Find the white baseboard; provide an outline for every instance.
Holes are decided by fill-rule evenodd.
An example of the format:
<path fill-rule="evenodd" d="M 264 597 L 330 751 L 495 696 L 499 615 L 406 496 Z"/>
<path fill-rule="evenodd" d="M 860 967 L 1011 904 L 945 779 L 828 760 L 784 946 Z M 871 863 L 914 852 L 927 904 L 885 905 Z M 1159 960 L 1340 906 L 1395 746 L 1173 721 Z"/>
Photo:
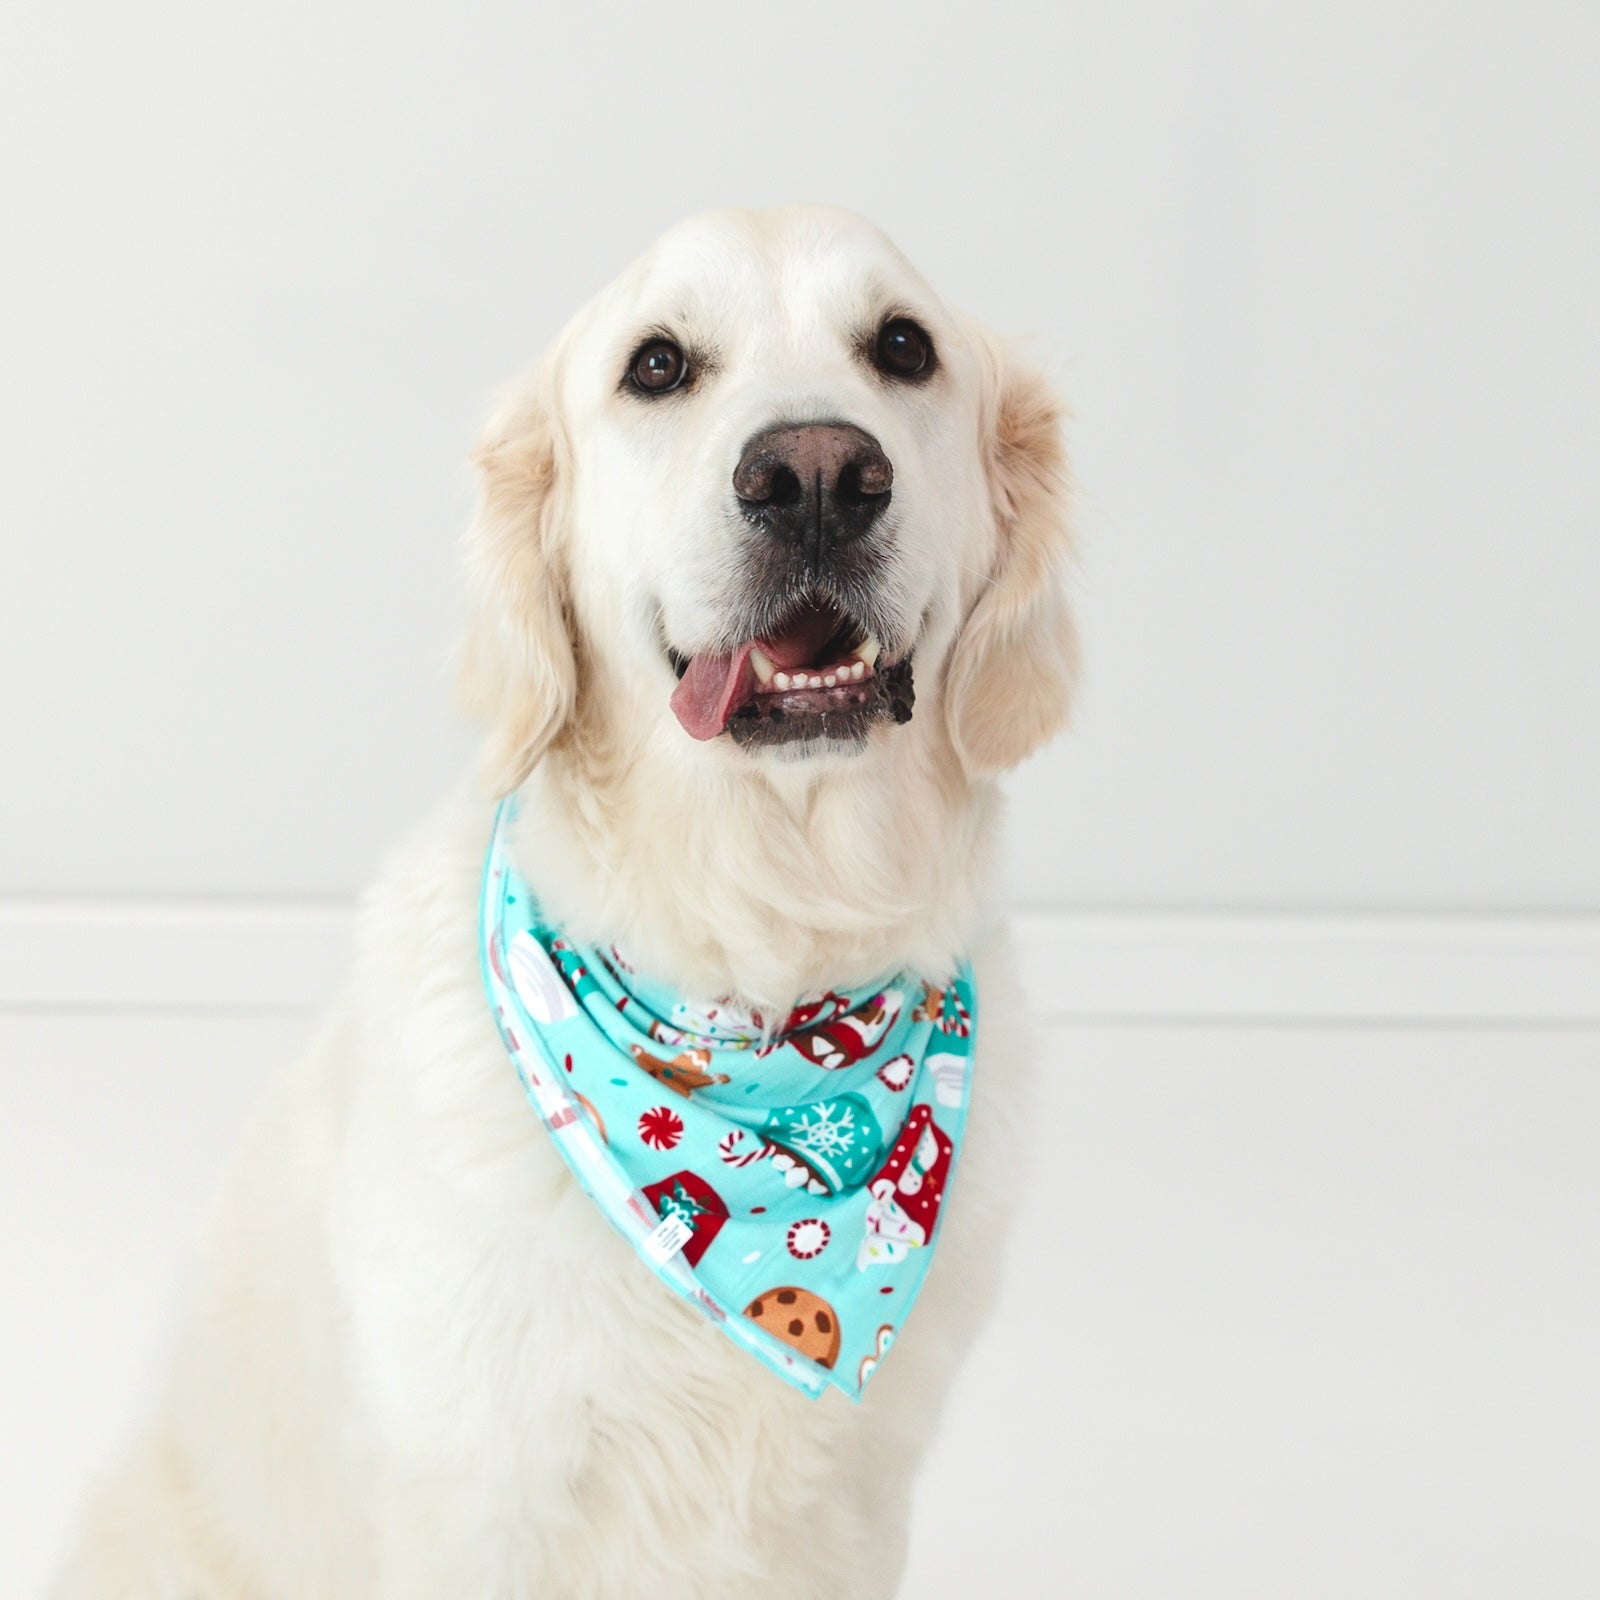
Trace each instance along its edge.
<path fill-rule="evenodd" d="M 1014 917 L 1025 978 L 1040 1013 L 1051 1020 L 1180 1020 L 1377 1023 L 1600 1025 L 1600 917 L 1084 913 L 1028 911 Z M 346 963 L 352 911 L 348 904 L 105 904 L 0 902 L 0 1010 L 294 1010 L 315 1007 L 332 994 Z"/>
<path fill-rule="evenodd" d="M 106 1010 L 163 1011 L 252 1009 L 287 1010 L 313 1008 L 332 995 L 347 964 L 353 909 L 348 903 L 38 902 L 0 902 L 0 1009 L 88 1008 Z"/>
<path fill-rule="evenodd" d="M 1600 1025 L 1600 917 L 1450 916 L 1339 914 L 1269 914 L 1024 913 L 1015 918 L 1029 987 L 1042 1014 L 1055 1018 L 1382 1023 Z"/>

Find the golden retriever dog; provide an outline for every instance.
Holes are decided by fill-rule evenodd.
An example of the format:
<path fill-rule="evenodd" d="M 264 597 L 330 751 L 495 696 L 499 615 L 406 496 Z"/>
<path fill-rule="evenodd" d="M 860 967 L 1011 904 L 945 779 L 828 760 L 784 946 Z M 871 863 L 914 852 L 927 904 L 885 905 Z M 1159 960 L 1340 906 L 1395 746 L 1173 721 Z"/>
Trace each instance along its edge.
<path fill-rule="evenodd" d="M 482 772 L 396 853 L 362 907 L 353 972 L 312 1048 L 259 1114 L 208 1225 L 178 1343 L 147 1427 L 86 1508 L 55 1590 L 62 1600 L 663 1600 L 781 1594 L 788 1600 L 885 1600 L 903 1568 L 912 1480 L 964 1356 L 994 1299 L 999 1243 L 1018 1159 L 1028 1042 L 1002 929 L 986 894 L 999 807 L 996 779 L 1064 724 L 1075 641 L 1060 582 L 1068 532 L 1059 409 L 1045 383 L 939 297 L 880 232 L 848 212 L 796 207 L 701 215 L 673 229 L 576 315 L 533 376 L 504 400 L 478 453 L 482 502 L 465 547 L 474 610 L 461 668 L 467 701 L 489 730 Z M 684 996 L 726 997 L 779 1016 L 801 998 L 900 972 L 938 984 L 967 957 L 982 1004 L 963 1163 L 917 1313 L 862 1399 L 799 1393 L 660 1284 L 577 1184 L 524 1096 L 485 1001 L 475 940 L 480 880 L 496 799 L 518 794 L 513 859 L 551 918 L 583 940 L 612 943 Z"/>

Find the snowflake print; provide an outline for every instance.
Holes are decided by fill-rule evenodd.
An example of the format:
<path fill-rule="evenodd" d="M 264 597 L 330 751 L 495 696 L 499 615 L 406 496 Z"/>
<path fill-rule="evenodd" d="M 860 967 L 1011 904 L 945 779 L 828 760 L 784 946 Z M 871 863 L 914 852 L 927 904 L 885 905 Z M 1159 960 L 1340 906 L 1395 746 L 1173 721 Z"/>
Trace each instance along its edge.
<path fill-rule="evenodd" d="M 857 1138 L 854 1109 L 845 1103 L 818 1102 L 795 1124 L 793 1140 L 802 1150 L 823 1157 L 846 1155 L 852 1150 Z"/>
<path fill-rule="evenodd" d="M 677 1146 L 683 1136 L 684 1126 L 681 1117 L 669 1107 L 657 1106 L 642 1113 L 638 1120 L 637 1131 L 642 1142 L 653 1149 L 664 1151 L 670 1150 Z"/>
<path fill-rule="evenodd" d="M 789 1253 L 797 1259 L 806 1260 L 813 1259 L 826 1248 L 831 1238 L 831 1231 L 826 1221 L 816 1218 L 798 1220 L 788 1229 L 786 1242 Z"/>

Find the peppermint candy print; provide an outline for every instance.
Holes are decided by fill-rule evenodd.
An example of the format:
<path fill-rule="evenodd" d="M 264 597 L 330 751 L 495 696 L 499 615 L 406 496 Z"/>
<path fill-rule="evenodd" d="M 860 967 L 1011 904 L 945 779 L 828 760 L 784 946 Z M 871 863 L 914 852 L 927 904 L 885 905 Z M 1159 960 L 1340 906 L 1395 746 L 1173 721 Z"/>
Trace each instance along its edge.
<path fill-rule="evenodd" d="M 827 1222 L 819 1218 L 806 1218 L 793 1223 L 788 1230 L 786 1243 L 789 1254 L 798 1260 L 809 1260 L 819 1256 L 831 1241 L 831 1230 Z"/>
<path fill-rule="evenodd" d="M 666 1151 L 674 1149 L 682 1139 L 684 1128 L 682 1118 L 668 1106 L 657 1106 L 643 1112 L 638 1120 L 637 1130 L 640 1140 L 652 1149 Z"/>

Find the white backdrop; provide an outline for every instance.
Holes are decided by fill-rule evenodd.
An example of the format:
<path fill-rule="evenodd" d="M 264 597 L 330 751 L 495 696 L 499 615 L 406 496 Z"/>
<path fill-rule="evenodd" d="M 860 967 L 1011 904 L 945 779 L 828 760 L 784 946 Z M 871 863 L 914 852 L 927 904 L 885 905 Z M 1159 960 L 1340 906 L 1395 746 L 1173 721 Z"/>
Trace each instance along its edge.
<path fill-rule="evenodd" d="M 1295 5 L 1103 1 L 1061 7 L 435 4 L 10 1 L 0 28 L 1 710 L 5 759 L 0 895 L 343 897 L 467 758 L 444 667 L 455 631 L 454 540 L 471 503 L 465 457 L 491 388 L 534 357 L 571 310 L 663 226 L 702 205 L 828 198 L 879 219 L 952 299 L 1029 341 L 1070 393 L 1084 500 L 1081 600 L 1092 667 L 1079 731 L 1018 783 L 1011 881 L 1020 901 L 1075 906 L 1597 909 L 1600 905 L 1600 529 L 1600 210 L 1594 203 L 1600 10 L 1591 4 L 1317 0 Z"/>
<path fill-rule="evenodd" d="M 573 309 L 664 226 L 705 205 L 829 199 L 878 219 L 952 299 L 1027 342 L 1073 402 L 1089 677 L 1077 731 L 1018 778 L 1009 870 L 1044 1032 L 1042 1150 L 1005 1308 L 970 1370 L 923 1485 L 913 1592 L 1172 1596 L 1600 1594 L 1591 1487 L 1600 1480 L 1594 1124 L 1600 957 L 1600 8 L 1590 0 L 1075 0 L 1069 4 L 659 4 L 526 0 L 5 0 L 0 18 L 0 1217 L 0 1595 L 36 1593 L 84 1484 L 145 1398 L 193 1223 L 256 1091 L 288 1061 L 342 964 L 346 914 L 341 903 L 471 756 L 450 704 L 457 536 L 471 508 L 466 458 L 493 388 L 530 362 Z"/>

